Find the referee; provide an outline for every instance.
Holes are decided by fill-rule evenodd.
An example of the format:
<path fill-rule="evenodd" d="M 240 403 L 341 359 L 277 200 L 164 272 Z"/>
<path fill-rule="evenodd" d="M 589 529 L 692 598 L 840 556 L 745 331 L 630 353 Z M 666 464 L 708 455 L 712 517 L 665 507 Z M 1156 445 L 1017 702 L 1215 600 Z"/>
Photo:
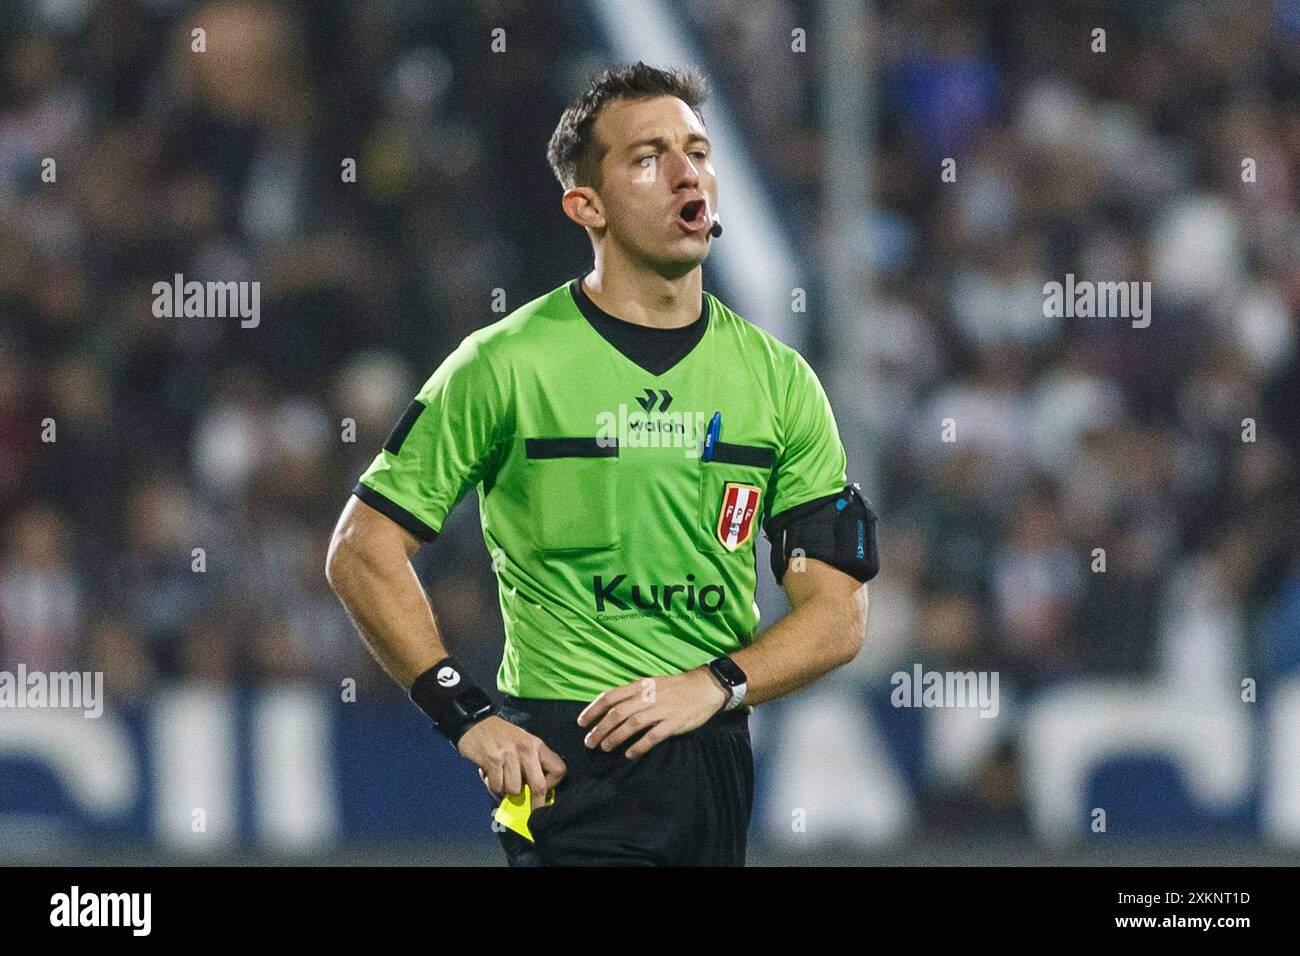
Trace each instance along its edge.
<path fill-rule="evenodd" d="M 702 115 L 703 83 L 694 71 L 664 71 L 640 64 L 602 73 L 564 113 L 547 149 L 568 217 L 586 230 L 594 250 L 594 268 L 471 335 L 432 373 L 357 484 L 332 536 L 326 575 L 376 657 L 478 771 L 494 797 L 531 791 L 531 841 L 508 829 L 499 834 L 511 865 L 743 865 L 754 785 L 747 717 L 752 706 L 799 690 L 856 656 L 866 627 L 867 582 L 877 571 L 875 517 L 855 485 L 846 483 L 846 458 L 824 390 L 803 358 L 702 290 L 702 264 L 717 234 L 717 183 Z M 409 558 L 438 535 L 449 512 L 471 489 L 478 490 L 483 538 L 495 561 L 506 640 L 496 685 L 506 698 L 499 709 L 448 651 Z M 754 535 L 761 526 L 772 542 L 772 567 L 794 610 L 759 636 Z"/>

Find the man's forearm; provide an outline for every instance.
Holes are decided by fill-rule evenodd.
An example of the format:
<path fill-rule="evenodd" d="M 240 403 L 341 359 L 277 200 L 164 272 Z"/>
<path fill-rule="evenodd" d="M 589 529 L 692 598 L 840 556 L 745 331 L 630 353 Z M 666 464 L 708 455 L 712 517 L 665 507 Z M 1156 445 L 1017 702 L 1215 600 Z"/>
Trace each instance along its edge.
<path fill-rule="evenodd" d="M 832 598 L 820 596 L 804 602 L 766 631 L 750 646 L 730 655 L 745 672 L 748 679 L 745 703 L 757 704 L 784 696 L 807 686 L 834 669 L 851 661 L 861 648 L 868 609 L 867 587 L 863 584 L 856 591 Z"/>
<path fill-rule="evenodd" d="M 387 673 L 405 689 L 409 689 L 417 676 L 448 655 L 442 642 L 431 607 L 407 554 L 396 544 L 386 547 L 364 547 L 355 542 L 337 538 L 332 545 L 329 566 L 330 584 L 348 611 L 371 652 Z"/>

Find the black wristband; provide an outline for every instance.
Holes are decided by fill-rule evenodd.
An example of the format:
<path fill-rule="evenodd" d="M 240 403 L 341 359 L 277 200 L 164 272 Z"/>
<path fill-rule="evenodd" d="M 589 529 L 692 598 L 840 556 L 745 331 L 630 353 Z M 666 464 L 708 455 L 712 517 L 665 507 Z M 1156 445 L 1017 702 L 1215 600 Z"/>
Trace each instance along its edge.
<path fill-rule="evenodd" d="M 450 656 L 435 664 L 416 678 L 409 692 L 410 699 L 428 715 L 439 731 L 455 745 L 466 730 L 478 722 L 495 713 L 496 709 L 488 695 L 470 679 L 458 661 Z"/>

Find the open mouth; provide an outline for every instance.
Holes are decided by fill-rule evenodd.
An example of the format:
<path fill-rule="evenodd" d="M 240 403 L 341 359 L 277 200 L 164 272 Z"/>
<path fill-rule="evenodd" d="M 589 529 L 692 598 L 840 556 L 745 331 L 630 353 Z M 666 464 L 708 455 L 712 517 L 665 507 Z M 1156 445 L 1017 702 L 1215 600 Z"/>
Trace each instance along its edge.
<path fill-rule="evenodd" d="M 705 212 L 705 201 L 701 199 L 688 202 L 684 204 L 679 212 L 680 218 L 686 223 L 690 225 L 698 225 L 702 223 Z"/>

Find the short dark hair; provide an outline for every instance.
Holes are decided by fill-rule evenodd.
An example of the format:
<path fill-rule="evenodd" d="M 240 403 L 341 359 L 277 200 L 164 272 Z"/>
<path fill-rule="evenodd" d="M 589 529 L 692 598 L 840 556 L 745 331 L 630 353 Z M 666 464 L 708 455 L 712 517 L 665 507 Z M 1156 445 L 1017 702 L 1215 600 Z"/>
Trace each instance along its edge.
<path fill-rule="evenodd" d="M 566 108 L 548 144 L 547 157 L 553 171 L 564 189 L 579 185 L 599 185 L 598 173 L 603 150 L 599 149 L 594 132 L 595 120 L 603 107 L 614 100 L 637 100 L 663 96 L 673 96 L 685 102 L 703 122 L 700 107 L 708 95 L 706 82 L 696 69 L 660 69 L 638 62 L 634 65 L 608 69 L 591 79 L 586 90 Z"/>

